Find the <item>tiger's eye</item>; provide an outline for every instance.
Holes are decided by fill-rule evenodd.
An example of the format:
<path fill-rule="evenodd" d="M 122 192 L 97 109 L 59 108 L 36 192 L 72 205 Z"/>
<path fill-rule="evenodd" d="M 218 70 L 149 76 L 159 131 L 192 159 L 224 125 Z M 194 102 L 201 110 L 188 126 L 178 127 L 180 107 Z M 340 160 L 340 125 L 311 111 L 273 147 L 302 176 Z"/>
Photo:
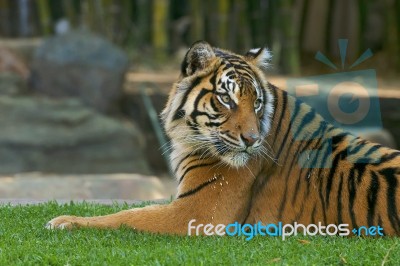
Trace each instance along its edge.
<path fill-rule="evenodd" d="M 257 110 L 261 108 L 262 102 L 263 101 L 259 98 L 260 99 L 255 100 L 254 104 L 254 108 Z"/>
<path fill-rule="evenodd" d="M 235 108 L 235 103 L 228 94 L 220 94 L 216 96 L 218 97 L 217 98 L 219 102 L 229 109 L 231 109 Z"/>
<path fill-rule="evenodd" d="M 231 100 L 229 96 L 227 95 L 224 95 L 220 96 L 220 97 L 223 103 L 229 104 Z"/>

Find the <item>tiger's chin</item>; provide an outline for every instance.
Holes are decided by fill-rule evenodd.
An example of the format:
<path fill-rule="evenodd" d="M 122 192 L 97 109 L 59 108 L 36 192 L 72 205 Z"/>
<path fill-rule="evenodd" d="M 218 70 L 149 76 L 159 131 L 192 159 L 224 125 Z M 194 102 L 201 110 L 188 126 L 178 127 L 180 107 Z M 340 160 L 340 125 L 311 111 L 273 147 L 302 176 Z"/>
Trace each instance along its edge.
<path fill-rule="evenodd" d="M 259 154 L 259 150 L 260 149 L 251 147 L 252 148 L 246 148 L 242 147 L 240 148 L 236 147 L 234 148 L 227 145 L 225 144 L 223 147 L 221 144 L 217 146 L 221 147 L 222 146 L 222 151 L 224 152 L 218 152 L 218 148 L 217 151 L 213 154 L 218 156 L 221 160 L 223 162 L 233 167 L 238 168 L 246 166 L 246 165 L 253 156 L 257 156 L 258 152 Z"/>
<path fill-rule="evenodd" d="M 222 161 L 223 161 L 232 166 L 236 168 L 242 167 L 246 165 L 249 160 L 251 156 L 251 155 L 245 152 L 239 152 L 235 153 L 227 154 L 221 157 Z"/>

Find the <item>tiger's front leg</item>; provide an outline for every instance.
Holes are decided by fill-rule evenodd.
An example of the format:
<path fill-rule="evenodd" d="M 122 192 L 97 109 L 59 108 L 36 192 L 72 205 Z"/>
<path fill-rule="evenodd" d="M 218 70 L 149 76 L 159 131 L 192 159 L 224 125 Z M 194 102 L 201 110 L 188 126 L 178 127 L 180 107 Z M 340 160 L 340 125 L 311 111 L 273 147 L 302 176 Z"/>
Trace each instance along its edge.
<path fill-rule="evenodd" d="M 118 228 L 123 225 L 142 231 L 145 231 L 157 233 L 168 233 L 185 234 L 185 220 L 186 222 L 185 213 L 189 217 L 193 210 L 190 206 L 186 206 L 183 202 L 176 201 L 166 205 L 155 205 L 139 208 L 121 211 L 113 214 L 103 216 L 87 217 L 67 216 L 67 215 L 56 217 L 49 222 L 46 227 L 49 229 L 71 229 L 77 227 L 110 228 Z"/>
<path fill-rule="evenodd" d="M 78 227 L 113 228 L 118 228 L 123 225 L 142 231 L 157 233 L 165 233 L 185 235 L 188 231 L 188 224 L 192 219 L 196 220 L 195 224 L 228 224 L 236 221 L 242 222 L 247 214 L 251 195 L 251 187 L 255 179 L 249 176 L 249 172 L 238 171 L 233 175 L 227 171 L 212 172 L 200 167 L 197 171 L 193 170 L 190 176 L 185 177 L 178 189 L 178 196 L 176 200 L 166 205 L 155 205 L 126 210 L 113 214 L 103 216 L 91 217 L 61 216 L 53 219 L 47 224 L 47 228 L 52 229 L 60 229 Z"/>

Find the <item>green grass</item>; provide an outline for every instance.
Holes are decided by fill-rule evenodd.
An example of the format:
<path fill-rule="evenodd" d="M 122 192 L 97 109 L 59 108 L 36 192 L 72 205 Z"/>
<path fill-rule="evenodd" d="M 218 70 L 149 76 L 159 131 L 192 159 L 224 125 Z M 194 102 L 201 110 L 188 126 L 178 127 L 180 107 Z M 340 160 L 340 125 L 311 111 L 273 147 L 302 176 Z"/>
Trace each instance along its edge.
<path fill-rule="evenodd" d="M 46 204 L 27 206 L 18 206 L 14 207 L 7 205 L 0 206 L 0 265 L 134 265 L 219 265 L 223 264 L 250 265 L 258 264 L 299 265 L 307 264 L 330 265 L 346 264 L 351 265 L 397 265 L 400 261 L 400 240 L 396 238 L 381 238 L 377 239 L 367 238 L 315 237 L 290 237 L 284 241 L 276 237 L 255 237 L 252 241 L 247 241 L 242 237 L 186 237 L 154 235 L 145 233 L 139 233 L 127 228 L 114 230 L 78 229 L 72 231 L 64 230 L 51 231 L 44 228 L 45 223 L 53 217 L 63 214 L 68 214 L 89 216 L 106 214 L 133 207 L 126 205 L 119 205 L 107 206 L 86 203 L 57 205 L 54 201 Z"/>

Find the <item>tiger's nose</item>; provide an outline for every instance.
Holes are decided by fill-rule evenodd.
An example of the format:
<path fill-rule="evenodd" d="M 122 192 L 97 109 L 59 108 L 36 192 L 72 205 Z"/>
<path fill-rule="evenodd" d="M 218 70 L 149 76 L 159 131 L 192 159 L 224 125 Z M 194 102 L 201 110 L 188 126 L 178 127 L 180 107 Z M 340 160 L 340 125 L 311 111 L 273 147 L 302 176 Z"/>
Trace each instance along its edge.
<path fill-rule="evenodd" d="M 260 135 L 258 133 L 252 132 L 247 133 L 241 134 L 241 138 L 245 145 L 248 147 L 252 146 L 256 142 L 260 139 Z"/>

